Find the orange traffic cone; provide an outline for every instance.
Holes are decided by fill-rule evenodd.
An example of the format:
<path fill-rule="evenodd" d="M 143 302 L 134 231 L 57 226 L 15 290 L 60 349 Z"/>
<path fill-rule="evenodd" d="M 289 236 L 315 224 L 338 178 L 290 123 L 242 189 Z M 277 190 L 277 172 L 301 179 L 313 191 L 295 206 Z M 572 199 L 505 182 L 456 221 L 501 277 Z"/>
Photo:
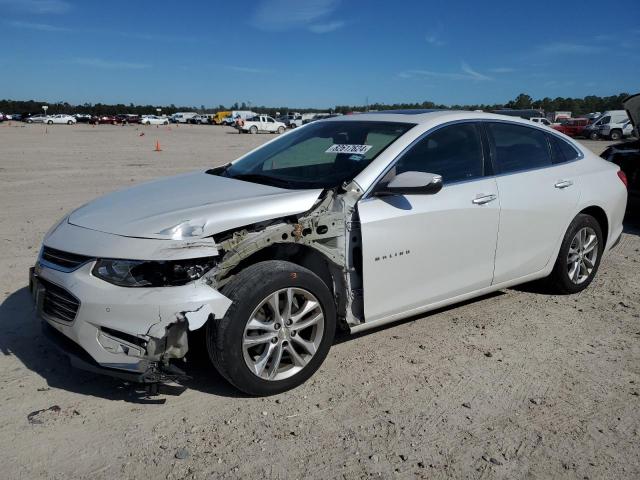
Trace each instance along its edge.
<path fill-rule="evenodd" d="M 154 151 L 157 152 L 158 152 L 162 151 L 160 147 L 159 141 L 157 140 L 156 142 L 156 146 Z"/>

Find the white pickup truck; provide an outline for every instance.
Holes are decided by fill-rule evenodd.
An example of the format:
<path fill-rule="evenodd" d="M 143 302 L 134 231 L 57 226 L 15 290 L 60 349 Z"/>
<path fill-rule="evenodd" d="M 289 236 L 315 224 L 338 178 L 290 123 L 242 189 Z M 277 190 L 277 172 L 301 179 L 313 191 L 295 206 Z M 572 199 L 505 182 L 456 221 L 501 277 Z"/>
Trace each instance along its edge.
<path fill-rule="evenodd" d="M 241 122 L 236 123 L 236 127 L 239 131 L 239 133 L 250 133 L 255 134 L 260 132 L 267 133 L 284 133 L 286 126 L 284 123 L 277 121 L 270 116 L 262 115 L 258 115 Z"/>

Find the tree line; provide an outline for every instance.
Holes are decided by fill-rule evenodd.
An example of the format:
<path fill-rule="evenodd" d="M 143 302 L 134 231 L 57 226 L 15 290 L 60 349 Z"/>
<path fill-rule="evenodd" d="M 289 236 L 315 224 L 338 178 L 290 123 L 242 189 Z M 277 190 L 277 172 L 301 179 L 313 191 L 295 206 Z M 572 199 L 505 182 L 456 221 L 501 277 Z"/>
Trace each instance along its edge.
<path fill-rule="evenodd" d="M 344 113 L 373 110 L 410 109 L 443 109 L 492 111 L 505 108 L 520 109 L 540 109 L 546 112 L 557 111 L 571 111 L 576 116 L 593 112 L 621 109 L 623 100 L 630 95 L 626 93 L 603 97 L 592 95 L 581 98 L 559 97 L 553 98 L 547 97 L 535 100 L 530 95 L 523 93 L 508 102 L 500 104 L 445 105 L 428 101 L 412 103 L 398 103 L 394 104 L 376 103 L 365 105 L 338 105 L 331 109 L 256 106 L 242 102 L 226 106 L 208 107 L 202 106 L 151 105 L 87 103 L 76 105 L 65 102 L 52 103 L 40 101 L 0 100 L 0 112 L 9 114 L 14 113 L 28 114 L 43 113 L 42 106 L 48 105 L 48 114 L 64 113 L 75 114 L 110 115 L 124 113 L 143 115 L 148 114 L 157 114 L 159 108 L 161 114 L 169 115 L 182 111 L 193 111 L 201 113 L 211 113 L 228 110 L 251 110 L 274 116 L 292 111 L 301 112 L 321 112 Z"/>

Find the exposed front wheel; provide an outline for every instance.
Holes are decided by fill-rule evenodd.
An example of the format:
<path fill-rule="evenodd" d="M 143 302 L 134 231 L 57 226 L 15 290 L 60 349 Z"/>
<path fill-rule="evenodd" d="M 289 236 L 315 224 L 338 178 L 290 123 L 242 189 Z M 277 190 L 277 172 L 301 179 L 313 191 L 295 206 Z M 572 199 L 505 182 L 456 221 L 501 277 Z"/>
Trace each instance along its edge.
<path fill-rule="evenodd" d="M 256 126 L 252 126 L 249 131 L 250 131 L 251 134 L 257 134 L 258 132 L 258 128 Z"/>
<path fill-rule="evenodd" d="M 233 301 L 224 318 L 210 320 L 206 328 L 207 351 L 212 362 L 218 371 L 237 388 L 251 395 L 272 395 L 291 389 L 305 382 L 319 367 L 326 357 L 333 341 L 336 325 L 336 316 L 333 297 L 326 284 L 310 270 L 285 261 L 267 261 L 250 266 L 238 274 L 223 288 L 222 293 Z"/>
<path fill-rule="evenodd" d="M 600 225 L 591 215 L 579 214 L 572 222 L 565 235 L 553 270 L 549 278 L 551 284 L 555 291 L 564 294 L 576 293 L 583 290 L 591 283 L 598 269 L 604 247 L 604 240 Z"/>
<path fill-rule="evenodd" d="M 283 134 L 285 130 L 285 128 L 281 126 L 280 126 L 277 131 L 278 134 Z"/>

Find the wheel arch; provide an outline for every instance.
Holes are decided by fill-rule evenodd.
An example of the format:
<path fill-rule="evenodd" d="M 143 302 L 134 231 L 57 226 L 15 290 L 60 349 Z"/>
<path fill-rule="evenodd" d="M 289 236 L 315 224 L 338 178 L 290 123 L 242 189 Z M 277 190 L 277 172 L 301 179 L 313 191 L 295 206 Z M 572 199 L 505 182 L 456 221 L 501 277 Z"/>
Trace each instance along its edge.
<path fill-rule="evenodd" d="M 230 276 L 236 274 L 250 266 L 263 261 L 272 260 L 280 260 L 287 261 L 308 269 L 317 275 L 327 286 L 334 296 L 341 280 L 341 276 L 336 274 L 330 266 L 332 263 L 326 256 L 317 250 L 307 245 L 292 243 L 276 243 L 261 249 L 240 261 L 229 273 Z"/>
<path fill-rule="evenodd" d="M 578 214 L 584 214 L 592 216 L 598 223 L 602 231 L 603 237 L 605 244 L 605 248 L 608 242 L 609 226 L 609 220 L 605 211 L 602 207 L 596 205 L 592 205 L 581 210 Z"/>

